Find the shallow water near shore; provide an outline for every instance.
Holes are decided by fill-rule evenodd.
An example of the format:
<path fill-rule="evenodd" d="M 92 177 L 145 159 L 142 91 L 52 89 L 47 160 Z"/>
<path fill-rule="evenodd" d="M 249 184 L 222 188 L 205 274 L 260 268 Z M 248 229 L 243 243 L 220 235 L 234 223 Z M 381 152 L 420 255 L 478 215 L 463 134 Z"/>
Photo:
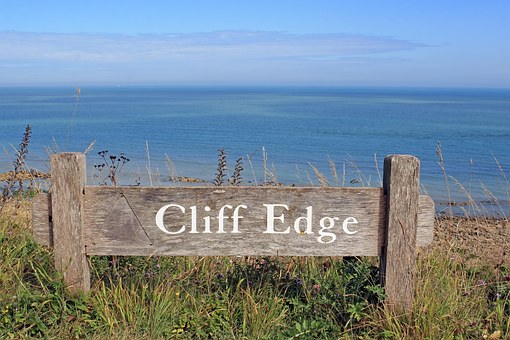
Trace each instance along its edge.
<path fill-rule="evenodd" d="M 310 163 L 335 183 L 329 164 L 330 159 L 336 163 L 339 185 L 380 185 L 383 157 L 389 154 L 411 154 L 420 158 L 422 188 L 438 203 L 449 200 L 436 149 L 439 140 L 447 174 L 459 182 L 449 178 L 452 201 L 463 202 L 468 201 L 468 192 L 476 202 L 484 202 L 489 209 L 502 210 L 498 205 L 509 206 L 509 185 L 505 176 L 510 176 L 510 90 L 369 88 L 249 87 L 81 87 L 79 93 L 74 87 L 47 88 L 0 88 L 0 112 L 2 132 L 0 136 L 0 172 L 11 170 L 15 154 L 12 146 L 18 146 L 27 123 L 33 127 L 27 165 L 46 172 L 49 166 L 47 149 L 62 151 L 83 151 L 95 140 L 94 149 L 88 154 L 89 182 L 102 180 L 93 176 L 94 165 L 103 162 L 96 152 L 107 149 L 114 156 L 124 152 L 130 160 L 123 169 L 121 183 L 129 185 L 142 184 L 168 185 L 169 172 L 165 156 L 171 159 L 178 175 L 213 180 L 217 165 L 217 150 L 225 147 L 231 172 L 237 158 L 244 157 L 244 181 L 253 184 L 264 181 L 262 147 L 267 153 L 268 166 L 276 169 L 277 180 L 286 184 L 310 185 L 310 176 L 317 185 Z M 147 159 L 147 144 L 149 148 L 150 164 Z M 439 211 L 448 208 L 438 204 Z"/>

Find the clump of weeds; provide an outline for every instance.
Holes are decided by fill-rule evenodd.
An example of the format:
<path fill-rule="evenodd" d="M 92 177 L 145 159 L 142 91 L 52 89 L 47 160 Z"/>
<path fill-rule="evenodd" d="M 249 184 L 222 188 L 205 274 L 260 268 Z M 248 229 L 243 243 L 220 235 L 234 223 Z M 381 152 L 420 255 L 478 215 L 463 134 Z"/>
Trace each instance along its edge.
<path fill-rule="evenodd" d="M 221 186 L 225 184 L 225 179 L 228 175 L 227 159 L 227 155 L 225 149 L 218 149 L 218 164 L 217 171 L 214 178 L 213 183 L 214 186 Z M 228 180 L 228 184 L 232 186 L 239 186 L 243 183 L 242 172 L 244 170 L 243 166 L 242 157 L 241 157 L 236 160 L 236 162 L 233 174 Z"/>
<path fill-rule="evenodd" d="M 109 151 L 107 149 L 102 151 L 98 152 L 98 154 L 102 160 L 102 163 L 96 164 L 94 166 L 98 173 L 101 180 L 99 185 L 106 185 L 117 186 L 120 174 L 125 164 L 131 160 L 126 157 L 124 153 L 122 153 L 118 156 L 112 154 L 108 155 Z"/>

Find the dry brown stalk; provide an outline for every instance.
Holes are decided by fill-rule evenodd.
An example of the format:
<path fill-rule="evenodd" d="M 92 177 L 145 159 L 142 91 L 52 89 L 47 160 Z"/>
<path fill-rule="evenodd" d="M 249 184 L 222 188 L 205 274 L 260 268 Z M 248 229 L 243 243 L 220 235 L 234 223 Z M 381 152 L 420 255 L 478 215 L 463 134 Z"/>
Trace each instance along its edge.
<path fill-rule="evenodd" d="M 320 186 L 325 187 L 329 187 L 330 185 L 330 184 L 325 175 L 322 173 L 315 167 L 309 162 L 308 163 L 314 172 L 315 175 L 318 181 Z"/>

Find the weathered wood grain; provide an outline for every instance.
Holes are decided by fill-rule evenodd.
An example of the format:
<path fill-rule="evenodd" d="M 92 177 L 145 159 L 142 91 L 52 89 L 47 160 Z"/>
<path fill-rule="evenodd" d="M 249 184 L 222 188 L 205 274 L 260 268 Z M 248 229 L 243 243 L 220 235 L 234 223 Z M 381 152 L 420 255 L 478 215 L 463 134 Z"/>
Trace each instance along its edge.
<path fill-rule="evenodd" d="M 50 247 L 53 247 L 52 214 L 51 216 L 51 195 L 44 193 L 39 193 L 32 201 L 32 227 L 34 238 L 37 243 Z"/>
<path fill-rule="evenodd" d="M 36 241 L 40 244 L 52 247 L 53 245 L 51 206 L 51 194 L 41 193 L 33 199 L 33 231 Z M 418 216 L 417 237 L 416 239 L 418 247 L 426 246 L 432 243 L 434 230 L 434 221 L 435 213 L 433 200 L 428 196 L 424 195 L 420 195 L 419 200 L 419 209 Z M 108 223 L 114 223 L 119 224 L 126 223 L 120 220 L 111 221 Z M 132 214 L 120 217 L 122 218 L 126 218 Z"/>
<path fill-rule="evenodd" d="M 51 203 L 53 222 L 53 237 L 55 264 L 58 271 L 63 272 L 64 280 L 68 285 L 71 292 L 86 291 L 90 290 L 90 273 L 85 251 L 85 245 L 83 241 L 82 228 L 83 202 L 83 192 L 86 180 L 86 174 L 85 155 L 77 153 L 63 153 L 52 155 L 50 160 L 52 184 L 51 189 Z"/>
<path fill-rule="evenodd" d="M 386 295 L 386 305 L 390 308 L 397 311 L 408 312 L 412 311 L 415 281 L 416 265 L 416 245 L 419 192 L 419 160 L 413 156 L 399 155 L 385 157 L 384 164 L 384 172 L 383 187 L 386 198 L 386 229 L 385 242 L 381 258 L 381 279 Z"/>
<path fill-rule="evenodd" d="M 247 255 L 318 256 L 381 256 L 381 281 L 386 290 L 386 305 L 395 310 L 407 312 L 412 310 L 416 264 L 416 247 L 432 243 L 434 223 L 434 203 L 429 196 L 419 196 L 419 160 L 411 156 L 388 156 L 384 161 L 384 188 L 306 188 L 284 187 L 209 187 L 165 188 L 101 187 L 85 186 L 85 155 L 76 153 L 64 153 L 51 156 L 52 195 L 38 195 L 33 204 L 34 236 L 39 243 L 54 247 L 56 269 L 62 272 L 71 292 L 90 290 L 90 273 L 86 255 Z"/>
<path fill-rule="evenodd" d="M 311 188 L 225 187 L 157 188 L 85 187 L 84 225 L 87 254 L 92 255 L 283 255 L 372 256 L 379 255 L 383 240 L 385 202 L 380 188 Z M 168 204 L 177 204 L 186 209 L 184 213 L 177 207 L 168 208 L 165 217 L 165 226 L 169 232 L 175 233 L 185 226 L 184 233 L 169 235 L 156 226 L 155 217 L 159 209 Z M 288 206 L 288 211 L 280 206 L 274 208 L 275 231 L 280 232 L 290 229 L 288 234 L 267 234 L 267 207 L 263 204 L 284 204 Z M 320 220 L 325 217 L 338 218 L 330 232 L 334 234 L 335 240 L 330 236 L 322 236 L 323 243 L 319 242 L 320 232 Z M 342 222 L 349 217 L 355 217 L 359 223 L 348 226 L 356 234 L 348 235 L 342 230 Z M 239 233 L 232 233 L 234 209 L 241 204 L 247 207 L 239 209 Z M 224 204 L 233 208 L 225 208 L 224 233 L 219 233 L 219 212 Z M 196 205 L 197 233 L 191 233 L 191 208 Z M 302 217 L 299 233 L 294 228 L 295 220 Z M 210 233 L 205 233 L 205 221 L 210 216 Z M 305 220 L 311 205 L 310 231 Z M 279 219 L 283 213 L 284 223 Z M 204 211 L 206 206 L 210 208 L 209 212 Z"/>
<path fill-rule="evenodd" d="M 418 247 L 423 247 L 428 245 L 432 243 L 434 234 L 435 210 L 435 206 L 434 202 L 430 196 L 424 195 L 420 195 L 418 205 L 418 220 L 417 224 L 416 245 Z"/>

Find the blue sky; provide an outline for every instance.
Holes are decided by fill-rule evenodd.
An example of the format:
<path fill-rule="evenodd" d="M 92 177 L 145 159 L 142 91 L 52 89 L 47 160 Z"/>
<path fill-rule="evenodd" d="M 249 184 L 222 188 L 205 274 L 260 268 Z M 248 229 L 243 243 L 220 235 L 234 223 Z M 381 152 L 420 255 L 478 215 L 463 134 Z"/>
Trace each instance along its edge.
<path fill-rule="evenodd" d="M 495 87 L 510 88 L 510 0 L 397 1 L 389 0 L 344 1 L 256 0 L 118 1 L 95 0 L 77 1 L 3 0 L 0 4 L 0 85 L 107 85 L 111 84 L 228 85 L 311 85 L 378 86 L 471 87 Z"/>

